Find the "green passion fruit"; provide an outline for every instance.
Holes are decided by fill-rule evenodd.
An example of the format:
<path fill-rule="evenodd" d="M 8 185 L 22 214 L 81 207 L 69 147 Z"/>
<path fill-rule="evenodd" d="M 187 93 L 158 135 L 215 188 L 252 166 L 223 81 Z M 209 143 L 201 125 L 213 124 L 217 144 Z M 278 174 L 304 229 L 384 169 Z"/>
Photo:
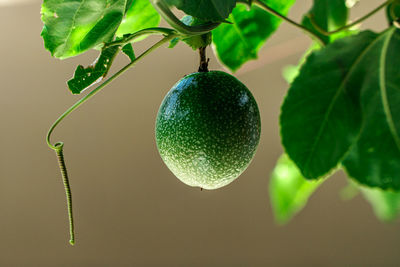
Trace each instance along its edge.
<path fill-rule="evenodd" d="M 248 88 L 232 75 L 219 71 L 210 71 L 208 72 L 197 72 L 186 76 L 176 83 L 167 94 L 162 103 L 158 112 L 155 132 L 157 147 L 162 159 L 175 176 L 188 185 L 208 189 L 217 189 L 230 183 L 238 177 L 249 165 L 254 155 L 259 142 L 261 126 L 259 110 L 256 102 Z"/>

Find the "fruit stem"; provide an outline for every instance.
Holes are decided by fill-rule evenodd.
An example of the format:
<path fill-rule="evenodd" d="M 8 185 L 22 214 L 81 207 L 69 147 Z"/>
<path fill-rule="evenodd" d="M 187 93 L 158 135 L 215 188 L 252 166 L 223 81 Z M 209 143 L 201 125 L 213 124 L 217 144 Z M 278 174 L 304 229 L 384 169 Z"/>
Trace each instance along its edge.
<path fill-rule="evenodd" d="M 56 152 L 58 159 L 67 197 L 68 211 L 69 214 L 70 232 L 71 237 L 70 242 L 71 246 L 75 243 L 74 234 L 74 225 L 72 213 L 72 202 L 71 191 L 68 178 L 66 165 L 65 164 L 63 153 L 63 142 L 58 142 L 53 145 L 50 140 L 51 135 L 54 130 L 59 123 L 73 111 L 92 97 L 107 85 L 131 67 L 133 66 L 144 57 L 149 54 L 154 50 L 178 36 L 177 34 L 170 34 L 159 41 L 145 51 L 139 56 L 121 69 L 85 96 L 78 101 L 61 115 L 53 124 L 50 128 L 47 134 L 46 139 L 47 145 Z"/>
<path fill-rule="evenodd" d="M 206 47 L 200 47 L 199 50 L 200 60 L 200 64 L 198 70 L 198 72 L 206 72 L 210 71 L 208 69 L 209 58 L 206 57 Z"/>

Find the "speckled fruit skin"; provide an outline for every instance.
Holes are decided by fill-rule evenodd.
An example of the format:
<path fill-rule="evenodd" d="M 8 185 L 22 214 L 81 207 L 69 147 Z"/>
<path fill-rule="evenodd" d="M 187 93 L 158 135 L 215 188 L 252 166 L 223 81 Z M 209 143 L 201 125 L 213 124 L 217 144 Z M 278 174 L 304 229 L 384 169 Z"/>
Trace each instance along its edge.
<path fill-rule="evenodd" d="M 238 177 L 249 165 L 254 155 L 259 142 L 261 126 L 258 107 L 250 90 L 232 75 L 219 71 L 193 73 L 186 76 L 175 84 L 165 97 L 158 112 L 155 131 L 158 150 L 163 160 L 171 171 L 185 184 L 206 189 L 217 189 L 230 183 Z"/>

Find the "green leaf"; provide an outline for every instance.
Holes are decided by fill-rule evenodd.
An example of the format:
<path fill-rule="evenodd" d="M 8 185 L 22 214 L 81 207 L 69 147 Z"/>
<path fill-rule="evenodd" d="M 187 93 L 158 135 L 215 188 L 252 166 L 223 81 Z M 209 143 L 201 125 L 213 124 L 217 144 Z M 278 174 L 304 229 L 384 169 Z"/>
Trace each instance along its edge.
<path fill-rule="evenodd" d="M 78 66 L 75 72 L 74 77 L 67 82 L 69 88 L 73 94 L 80 94 L 84 90 L 90 86 L 96 83 L 101 81 L 107 74 L 111 66 L 114 59 L 119 51 L 119 46 L 114 46 L 106 49 L 103 49 L 100 55 L 93 64 L 85 68 L 81 65 Z"/>
<path fill-rule="evenodd" d="M 179 38 L 177 37 L 175 38 L 174 38 L 171 40 L 169 45 L 168 48 L 174 48 L 179 42 Z"/>
<path fill-rule="evenodd" d="M 300 64 L 298 65 L 289 65 L 285 66 L 282 72 L 282 75 L 284 79 L 285 79 L 288 84 L 291 84 L 294 80 L 299 74 L 301 65 Z"/>
<path fill-rule="evenodd" d="M 125 10 L 125 15 L 126 13 L 129 9 L 131 6 L 133 2 L 133 0 L 127 0 Z"/>
<path fill-rule="evenodd" d="M 313 7 L 303 19 L 302 24 L 319 36 L 326 44 L 336 39 L 335 36 L 327 36 L 320 33 L 313 25 L 311 22 L 310 16 L 313 19 L 314 23 L 318 25 L 321 29 L 328 32 L 339 28 L 346 25 L 348 18 L 348 9 L 346 5 L 346 0 L 314 0 Z"/>
<path fill-rule="evenodd" d="M 368 31 L 357 35 L 340 39 L 320 50 L 314 52 L 308 57 L 299 74 L 290 88 L 282 106 L 280 119 L 282 143 L 289 156 L 296 164 L 306 178 L 317 178 L 323 176 L 337 166 L 358 136 L 361 126 L 361 113 L 359 103 L 359 96 L 361 89 L 364 84 L 362 74 L 363 70 L 370 68 L 370 64 L 365 62 L 365 54 L 368 50 L 370 43 L 376 39 L 377 35 Z"/>
<path fill-rule="evenodd" d="M 196 50 L 202 47 L 206 47 L 211 44 L 212 37 L 210 32 L 201 35 L 197 35 L 189 37 L 183 37 L 182 40 L 194 50 Z M 195 18 L 189 15 L 185 16 L 180 20 L 186 25 L 191 26 L 196 26 L 201 25 L 205 23 L 205 21 Z M 181 38 L 173 38 L 175 39 L 171 40 L 169 48 L 173 48 L 178 42 Z"/>
<path fill-rule="evenodd" d="M 400 51 L 400 30 L 393 27 L 376 37 L 362 53 L 362 60 L 360 60 L 354 86 L 362 87 L 361 102 L 361 106 L 364 123 L 360 136 L 343 163 L 348 174 L 359 182 L 372 187 L 379 187 L 383 189 L 387 189 L 400 190 L 400 77 L 399 73 Z"/>
<path fill-rule="evenodd" d="M 359 4 L 357 3 L 361 0 L 346 0 L 346 4 L 348 8 L 352 8 L 357 4 Z"/>
<path fill-rule="evenodd" d="M 136 58 L 132 45 L 132 44 L 129 43 L 124 46 L 123 45 L 122 52 L 128 56 L 131 61 L 134 61 Z"/>
<path fill-rule="evenodd" d="M 46 49 L 50 51 L 53 56 L 62 59 L 75 56 L 112 39 L 124 15 L 127 3 L 127 0 L 66 0 L 62 1 L 58 0 L 44 0 L 41 11 L 44 24 L 42 35 Z"/>
<path fill-rule="evenodd" d="M 299 74 L 302 66 L 305 62 L 307 57 L 314 51 L 321 48 L 320 44 L 317 42 L 313 42 L 312 44 L 302 56 L 299 61 L 298 65 L 289 65 L 285 66 L 282 72 L 282 74 L 284 78 L 288 84 L 291 84 Z"/>
<path fill-rule="evenodd" d="M 175 0 L 165 0 L 169 5 L 173 5 L 187 14 L 198 18 L 204 20 L 209 21 L 218 22 L 222 21 L 227 18 L 232 11 L 236 4 L 236 0 Z"/>
<path fill-rule="evenodd" d="M 228 19 L 233 24 L 222 24 L 212 31 L 213 36 L 214 50 L 220 61 L 232 71 L 236 71 L 242 65 L 249 60 L 256 59 L 258 52 L 267 40 L 277 29 L 281 23 L 281 19 L 277 18 L 260 8 L 253 5 L 249 11 L 247 6 L 239 3 Z M 294 4 L 295 0 L 270 0 L 264 2 L 282 14 L 287 14 L 291 6 Z"/>
<path fill-rule="evenodd" d="M 357 184 L 351 180 L 348 180 L 348 182 L 347 186 L 341 189 L 339 193 L 340 196 L 342 200 L 347 201 L 351 200 L 357 196 L 360 192 Z"/>
<path fill-rule="evenodd" d="M 286 155 L 282 155 L 277 164 L 271 176 L 269 189 L 270 193 L 271 202 L 277 222 L 282 224 L 286 223 L 296 214 L 303 209 L 312 193 L 321 185 L 324 180 L 314 181 L 306 181 L 296 166 Z"/>
<path fill-rule="evenodd" d="M 392 221 L 399 217 L 400 213 L 400 193 L 398 192 L 385 191 L 381 189 L 377 188 L 372 188 L 366 187 L 355 182 L 355 181 L 350 180 L 347 186 L 341 190 L 340 194 L 343 200 L 351 200 L 361 192 L 363 196 L 371 205 L 376 216 L 381 220 L 387 222 Z"/>
<path fill-rule="evenodd" d="M 121 37 L 125 34 L 131 34 L 143 29 L 158 26 L 160 22 L 160 16 L 157 12 L 152 5 L 149 0 L 133 0 L 132 4 L 128 10 L 118 29 L 116 33 L 117 37 Z"/>
<path fill-rule="evenodd" d="M 399 217 L 400 213 L 400 193 L 392 192 L 388 191 L 384 191 L 380 189 L 373 189 L 365 187 L 359 187 L 362 193 L 366 200 L 370 203 L 372 207 L 374 212 L 379 219 L 383 221 L 392 221 Z"/>
<path fill-rule="evenodd" d="M 395 20 L 399 20 L 400 18 L 400 1 L 398 2 L 396 2 L 389 5 L 388 6 L 386 10 L 387 19 L 388 19 L 390 25 L 392 25 Z"/>

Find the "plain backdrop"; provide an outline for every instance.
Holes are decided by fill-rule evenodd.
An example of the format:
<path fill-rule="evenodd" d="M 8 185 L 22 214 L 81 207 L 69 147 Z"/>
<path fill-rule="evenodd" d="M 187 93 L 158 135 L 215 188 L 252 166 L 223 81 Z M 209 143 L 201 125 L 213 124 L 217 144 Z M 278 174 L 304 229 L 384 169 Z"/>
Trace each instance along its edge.
<path fill-rule="evenodd" d="M 259 60 L 245 65 L 236 76 L 251 89 L 259 105 L 262 119 L 262 137 L 256 156 L 250 166 L 241 177 L 227 187 L 214 191 L 204 191 L 184 185 L 172 175 L 159 157 L 154 140 L 154 124 L 159 105 L 170 87 L 184 75 L 196 70 L 198 60 L 197 53 L 181 44 L 174 49 L 162 48 L 153 53 L 72 114 L 54 132 L 53 141 L 63 140 L 73 194 L 76 225 L 77 244 L 72 248 L 68 243 L 68 229 L 64 191 L 54 152 L 46 146 L 45 135 L 49 127 L 60 114 L 80 97 L 71 95 L 65 83 L 71 76 L 77 64 L 89 64 L 98 54 L 94 51 L 82 56 L 62 61 L 52 58 L 44 48 L 41 36 L 40 1 L 32 0 L 18 5 L 0 6 L 0 123 L 0 266 L 400 266 L 400 223 L 383 224 L 376 219 L 370 206 L 360 197 L 347 202 L 340 199 L 339 192 L 347 183 L 342 172 L 329 179 L 311 198 L 306 208 L 286 226 L 275 225 L 268 194 L 269 176 L 277 159 L 282 152 L 279 135 L 278 120 L 280 105 L 288 87 L 280 74 L 284 66 L 296 63 L 310 40 L 296 29 L 284 23 L 276 36 L 270 40 L 261 53 Z M 352 15 L 357 18 L 383 1 L 377 0 L 364 0 Z M 290 16 L 300 21 L 300 15 L 310 7 L 312 1 L 298 0 Z M 382 11 L 365 25 L 380 30 L 386 23 Z M 150 38 L 136 46 L 137 54 L 157 39 Z M 113 69 L 120 67 L 128 60 L 119 56 Z M 216 59 L 212 56 L 211 69 L 222 69 Z"/>

